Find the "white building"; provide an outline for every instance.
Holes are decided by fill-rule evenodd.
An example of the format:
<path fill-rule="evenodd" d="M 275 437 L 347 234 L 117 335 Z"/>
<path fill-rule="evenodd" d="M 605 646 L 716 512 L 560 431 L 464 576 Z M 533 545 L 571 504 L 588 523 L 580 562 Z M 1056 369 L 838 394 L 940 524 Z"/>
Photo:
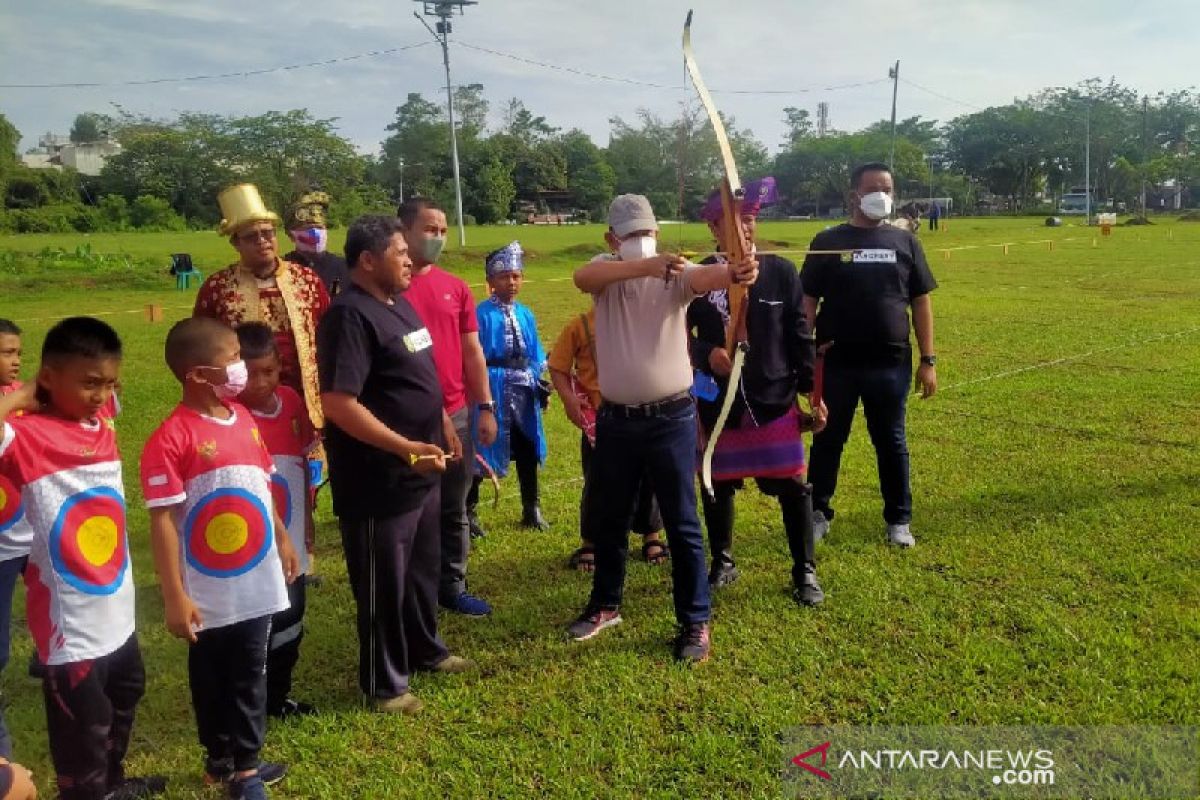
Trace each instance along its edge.
<path fill-rule="evenodd" d="M 69 137 L 47 133 L 39 139 L 38 147 L 22 155 L 22 163 L 31 168 L 53 168 L 72 167 L 83 175 L 96 176 L 100 174 L 107 159 L 120 153 L 122 148 L 118 142 L 108 139 L 93 142 L 77 143 L 71 142 Z"/>

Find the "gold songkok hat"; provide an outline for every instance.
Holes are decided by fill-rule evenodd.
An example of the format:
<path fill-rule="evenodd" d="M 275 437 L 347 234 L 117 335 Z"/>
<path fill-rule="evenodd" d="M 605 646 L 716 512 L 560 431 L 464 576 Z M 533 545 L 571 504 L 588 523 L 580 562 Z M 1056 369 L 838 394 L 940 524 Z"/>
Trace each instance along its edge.
<path fill-rule="evenodd" d="M 223 236 L 233 235 L 248 225 L 258 222 L 268 222 L 278 225 L 280 217 L 267 209 L 256 186 L 249 184 L 238 184 L 222 191 L 218 196 L 218 203 L 223 217 L 218 228 L 218 233 Z"/>
<path fill-rule="evenodd" d="M 324 228 L 328 227 L 327 217 L 331 199 L 329 195 L 322 191 L 311 191 L 303 194 L 296 199 L 287 210 L 285 217 L 285 222 L 287 230 L 296 230 L 313 227 Z"/>

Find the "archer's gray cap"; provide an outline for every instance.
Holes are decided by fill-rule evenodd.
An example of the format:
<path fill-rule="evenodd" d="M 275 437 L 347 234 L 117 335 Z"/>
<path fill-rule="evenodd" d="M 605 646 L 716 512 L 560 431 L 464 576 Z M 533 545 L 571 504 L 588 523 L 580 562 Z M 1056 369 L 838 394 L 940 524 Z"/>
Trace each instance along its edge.
<path fill-rule="evenodd" d="M 622 238 L 636 231 L 643 230 L 659 230 L 651 205 L 645 196 L 634 194 L 626 194 L 615 197 L 609 208 L 608 218 L 609 224 L 616 236 Z"/>

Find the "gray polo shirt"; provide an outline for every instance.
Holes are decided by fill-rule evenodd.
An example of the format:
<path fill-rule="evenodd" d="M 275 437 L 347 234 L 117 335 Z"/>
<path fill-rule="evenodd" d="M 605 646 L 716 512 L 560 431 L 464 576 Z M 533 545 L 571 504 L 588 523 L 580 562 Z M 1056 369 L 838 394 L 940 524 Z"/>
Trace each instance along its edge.
<path fill-rule="evenodd" d="M 684 276 L 696 265 L 687 264 L 683 273 L 667 281 L 654 277 L 636 278 L 611 284 L 595 296 L 595 348 L 601 395 L 607 401 L 623 405 L 637 405 L 655 402 L 688 390 L 693 380 L 688 350 L 686 310 L 695 295 Z M 618 257 L 606 253 L 592 260 L 616 261 Z"/>

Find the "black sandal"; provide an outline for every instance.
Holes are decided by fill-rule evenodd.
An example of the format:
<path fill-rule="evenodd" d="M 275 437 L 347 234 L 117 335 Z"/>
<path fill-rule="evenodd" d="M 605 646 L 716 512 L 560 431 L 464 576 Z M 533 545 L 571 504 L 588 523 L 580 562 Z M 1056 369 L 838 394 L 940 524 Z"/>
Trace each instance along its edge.
<path fill-rule="evenodd" d="M 568 566 L 571 569 L 583 572 L 590 572 L 594 571 L 595 563 L 595 548 L 591 545 L 583 545 L 574 552 L 569 559 Z"/>
<path fill-rule="evenodd" d="M 649 564 L 655 566 L 661 565 L 667 562 L 670 557 L 670 552 L 669 548 L 665 542 L 659 539 L 653 540 L 644 540 L 642 547 L 642 555 L 644 560 Z M 658 548 L 658 552 L 651 556 L 651 548 Z"/>

